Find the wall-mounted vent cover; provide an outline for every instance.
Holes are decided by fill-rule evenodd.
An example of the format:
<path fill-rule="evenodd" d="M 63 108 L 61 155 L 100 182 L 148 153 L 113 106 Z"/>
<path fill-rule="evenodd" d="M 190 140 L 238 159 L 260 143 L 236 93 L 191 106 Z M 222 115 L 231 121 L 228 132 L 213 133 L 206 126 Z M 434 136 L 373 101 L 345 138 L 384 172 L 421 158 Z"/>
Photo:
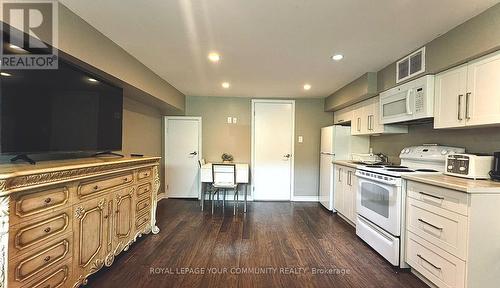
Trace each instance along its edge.
<path fill-rule="evenodd" d="M 421 73 L 425 72 L 425 47 L 422 48 L 405 57 L 396 63 L 396 83 L 398 83 L 408 79 Z"/>

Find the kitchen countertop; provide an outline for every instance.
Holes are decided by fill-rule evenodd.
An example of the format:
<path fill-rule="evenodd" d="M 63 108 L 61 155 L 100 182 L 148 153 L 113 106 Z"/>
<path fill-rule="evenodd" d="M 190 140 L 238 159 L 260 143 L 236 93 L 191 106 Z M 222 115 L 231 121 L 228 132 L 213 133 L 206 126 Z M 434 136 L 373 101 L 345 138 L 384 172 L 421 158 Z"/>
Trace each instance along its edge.
<path fill-rule="evenodd" d="M 414 181 L 459 191 L 472 194 L 493 194 L 500 193 L 500 182 L 495 182 L 491 180 L 475 180 L 463 178 L 441 174 L 407 174 L 402 176 L 403 179 Z"/>
<path fill-rule="evenodd" d="M 359 166 L 359 164 L 357 164 L 352 161 L 348 160 L 334 160 L 333 163 L 334 164 L 345 166 L 352 168 L 358 168 Z"/>

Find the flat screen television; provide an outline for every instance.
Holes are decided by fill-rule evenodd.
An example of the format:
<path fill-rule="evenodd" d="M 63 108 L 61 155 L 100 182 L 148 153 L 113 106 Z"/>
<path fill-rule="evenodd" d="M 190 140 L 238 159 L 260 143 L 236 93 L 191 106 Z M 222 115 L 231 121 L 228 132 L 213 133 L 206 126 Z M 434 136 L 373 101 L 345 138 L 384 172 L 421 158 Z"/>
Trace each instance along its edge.
<path fill-rule="evenodd" d="M 67 152 L 92 151 L 96 152 L 122 150 L 122 130 L 123 92 L 121 88 L 112 85 L 60 59 L 58 69 L 52 70 L 15 70 L 3 71 L 0 82 L 0 154 L 27 154 Z"/>

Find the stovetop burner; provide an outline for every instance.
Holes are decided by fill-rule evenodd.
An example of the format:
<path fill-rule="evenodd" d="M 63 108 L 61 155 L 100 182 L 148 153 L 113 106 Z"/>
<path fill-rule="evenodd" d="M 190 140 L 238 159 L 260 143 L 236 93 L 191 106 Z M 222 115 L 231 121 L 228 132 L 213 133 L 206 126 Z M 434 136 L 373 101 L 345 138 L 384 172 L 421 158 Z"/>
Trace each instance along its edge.
<path fill-rule="evenodd" d="M 439 172 L 439 171 L 432 169 L 417 169 L 414 171 L 419 172 Z"/>
<path fill-rule="evenodd" d="M 388 165 L 386 166 L 385 167 L 385 168 L 389 168 L 390 169 L 394 168 L 399 169 L 407 169 L 409 168 L 405 166 L 395 165 Z"/>
<path fill-rule="evenodd" d="M 414 170 L 406 169 L 387 169 L 387 171 L 396 172 L 415 172 Z"/>

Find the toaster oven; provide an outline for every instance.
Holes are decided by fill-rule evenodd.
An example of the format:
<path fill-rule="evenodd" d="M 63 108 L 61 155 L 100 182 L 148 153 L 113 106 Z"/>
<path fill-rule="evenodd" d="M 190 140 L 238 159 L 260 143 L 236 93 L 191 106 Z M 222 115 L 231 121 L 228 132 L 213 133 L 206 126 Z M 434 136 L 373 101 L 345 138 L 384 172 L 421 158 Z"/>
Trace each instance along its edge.
<path fill-rule="evenodd" d="M 493 168 L 493 156 L 488 156 L 469 154 L 454 154 L 452 155 L 448 155 L 446 159 L 446 165 L 444 174 L 460 177 L 472 179 L 489 179 L 489 173 Z"/>

